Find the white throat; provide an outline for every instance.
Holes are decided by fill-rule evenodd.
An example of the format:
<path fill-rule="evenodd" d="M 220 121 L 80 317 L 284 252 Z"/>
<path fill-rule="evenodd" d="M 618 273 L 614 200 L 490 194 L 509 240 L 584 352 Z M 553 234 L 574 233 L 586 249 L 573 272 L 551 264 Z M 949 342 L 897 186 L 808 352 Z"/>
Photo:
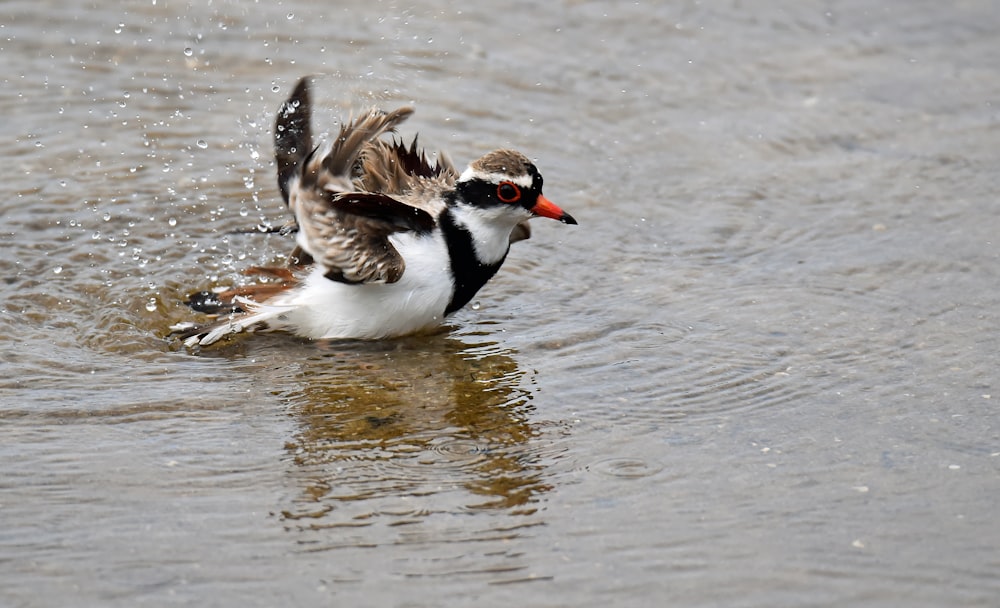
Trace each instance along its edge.
<path fill-rule="evenodd" d="M 530 212 L 516 213 L 514 208 L 500 206 L 484 208 L 475 207 L 464 203 L 460 203 L 449 207 L 456 224 L 469 232 L 478 260 L 486 264 L 493 264 L 503 260 L 509 249 L 510 235 L 517 224 L 531 217 Z"/>

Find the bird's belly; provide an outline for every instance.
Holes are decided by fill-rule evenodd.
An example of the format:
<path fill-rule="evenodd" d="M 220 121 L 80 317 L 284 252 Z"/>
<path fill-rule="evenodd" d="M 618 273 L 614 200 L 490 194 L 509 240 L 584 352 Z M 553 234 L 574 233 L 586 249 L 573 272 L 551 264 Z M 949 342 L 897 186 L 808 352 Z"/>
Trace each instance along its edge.
<path fill-rule="evenodd" d="M 282 315 L 281 323 L 301 336 L 316 339 L 329 338 L 376 339 L 416 333 L 438 325 L 442 322 L 454 289 L 446 247 L 442 239 L 406 234 L 394 239 L 394 243 L 406 262 L 406 269 L 397 283 L 352 285 L 328 280 L 319 268 L 309 276 L 296 292 L 289 310 Z"/>

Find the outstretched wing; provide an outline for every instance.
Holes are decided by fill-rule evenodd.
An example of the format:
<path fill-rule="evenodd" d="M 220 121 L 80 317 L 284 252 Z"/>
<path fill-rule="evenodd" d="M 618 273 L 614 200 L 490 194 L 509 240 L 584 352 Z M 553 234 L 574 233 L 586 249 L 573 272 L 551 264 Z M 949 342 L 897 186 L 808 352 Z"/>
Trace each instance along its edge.
<path fill-rule="evenodd" d="M 423 150 L 418 147 L 416 136 L 408 147 L 402 140 L 389 141 L 381 140 L 373 141 L 361 151 L 354 182 L 358 190 L 382 193 L 403 198 L 436 216 L 443 210 L 445 203 L 440 195 L 441 191 L 453 187 L 459 173 L 446 155 L 439 153 L 436 162 L 431 162 Z"/>
<path fill-rule="evenodd" d="M 412 108 L 404 107 L 388 112 L 372 108 L 362 115 L 343 124 L 336 138 L 325 145 L 322 153 L 317 155 L 312 143 L 311 120 L 312 105 L 308 76 L 299 80 L 288 99 L 279 108 L 275 121 L 274 142 L 279 187 L 286 203 L 290 203 L 290 194 L 300 173 L 309 171 L 325 173 L 324 186 L 331 190 L 345 192 L 358 189 L 351 184 L 360 166 L 359 157 L 363 149 L 385 133 L 392 132 L 413 113 Z M 306 163 L 314 166 L 304 167 Z"/>
<path fill-rule="evenodd" d="M 429 232 L 435 227 L 434 218 L 424 210 L 408 205 L 384 194 L 359 192 L 333 193 L 313 188 L 292 191 L 293 206 L 300 229 L 297 235 L 298 246 L 322 266 L 328 279 L 348 283 L 393 283 L 400 279 L 405 269 L 404 261 L 389 239 L 390 234 L 404 231 Z"/>
<path fill-rule="evenodd" d="M 311 102 L 308 78 L 302 78 L 278 111 L 275 127 L 275 153 L 280 191 L 294 215 L 298 228 L 294 258 L 303 263 L 313 262 L 321 264 L 328 279 L 349 283 L 397 282 L 405 269 L 404 262 L 389 240 L 389 235 L 402 231 L 430 231 L 434 226 L 433 216 L 427 211 L 402 202 L 393 197 L 397 192 L 369 188 L 364 179 L 366 150 L 388 146 L 378 138 L 390 131 L 412 114 L 412 109 L 405 107 L 389 112 L 373 109 L 341 126 L 335 139 L 317 148 L 313 147 L 311 129 Z"/>

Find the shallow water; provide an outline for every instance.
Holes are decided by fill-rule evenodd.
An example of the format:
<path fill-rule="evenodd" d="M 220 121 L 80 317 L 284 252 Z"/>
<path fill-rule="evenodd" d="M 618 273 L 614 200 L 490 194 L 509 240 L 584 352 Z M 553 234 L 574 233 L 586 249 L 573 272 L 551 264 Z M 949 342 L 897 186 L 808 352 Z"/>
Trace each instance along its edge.
<path fill-rule="evenodd" d="M 0 605 L 608 605 L 992 605 L 1000 594 L 996 506 L 1000 491 L 1000 423 L 996 410 L 1000 132 L 1000 16 L 991 2 L 800 3 L 493 3 L 487 8 L 378 1 L 320 8 L 310 2 L 87 6 L 8 1 L 0 9 L 2 151 L 8 162 L 2 197 L 0 332 L 7 337 L 0 364 Z M 317 74 L 318 118 L 331 127 L 353 107 L 413 103 L 418 111 L 402 131 L 462 163 L 498 146 L 518 147 L 537 160 L 550 197 L 581 221 L 576 227 L 538 220 L 531 240 L 517 245 L 497 278 L 439 334 L 374 344 L 312 342 L 265 334 L 193 353 L 164 338 L 170 324 L 193 317 L 181 302 L 188 291 L 241 280 L 241 268 L 278 259 L 289 247 L 284 237 L 231 232 L 285 221 L 270 160 L 270 124 L 279 103 L 302 74 Z"/>

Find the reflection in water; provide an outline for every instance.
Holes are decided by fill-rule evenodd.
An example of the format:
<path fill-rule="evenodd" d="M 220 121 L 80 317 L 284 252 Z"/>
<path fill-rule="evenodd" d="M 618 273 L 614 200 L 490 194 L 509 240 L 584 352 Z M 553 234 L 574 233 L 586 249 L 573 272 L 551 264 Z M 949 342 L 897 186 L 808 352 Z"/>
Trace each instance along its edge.
<path fill-rule="evenodd" d="M 287 448 L 296 466 L 292 474 L 301 483 L 301 493 L 282 514 L 285 520 L 309 521 L 305 527 L 368 525 L 381 518 L 390 525 L 415 523 L 433 514 L 461 513 L 473 509 L 503 509 L 512 514 L 533 514 L 532 498 L 548 489 L 541 466 L 528 443 L 538 432 L 529 421 L 530 394 L 519 386 L 523 373 L 509 354 L 491 343 L 470 345 L 450 337 L 437 336 L 375 344 L 329 343 L 321 353 L 306 360 L 298 377 L 300 388 L 287 395 L 301 427 Z"/>

